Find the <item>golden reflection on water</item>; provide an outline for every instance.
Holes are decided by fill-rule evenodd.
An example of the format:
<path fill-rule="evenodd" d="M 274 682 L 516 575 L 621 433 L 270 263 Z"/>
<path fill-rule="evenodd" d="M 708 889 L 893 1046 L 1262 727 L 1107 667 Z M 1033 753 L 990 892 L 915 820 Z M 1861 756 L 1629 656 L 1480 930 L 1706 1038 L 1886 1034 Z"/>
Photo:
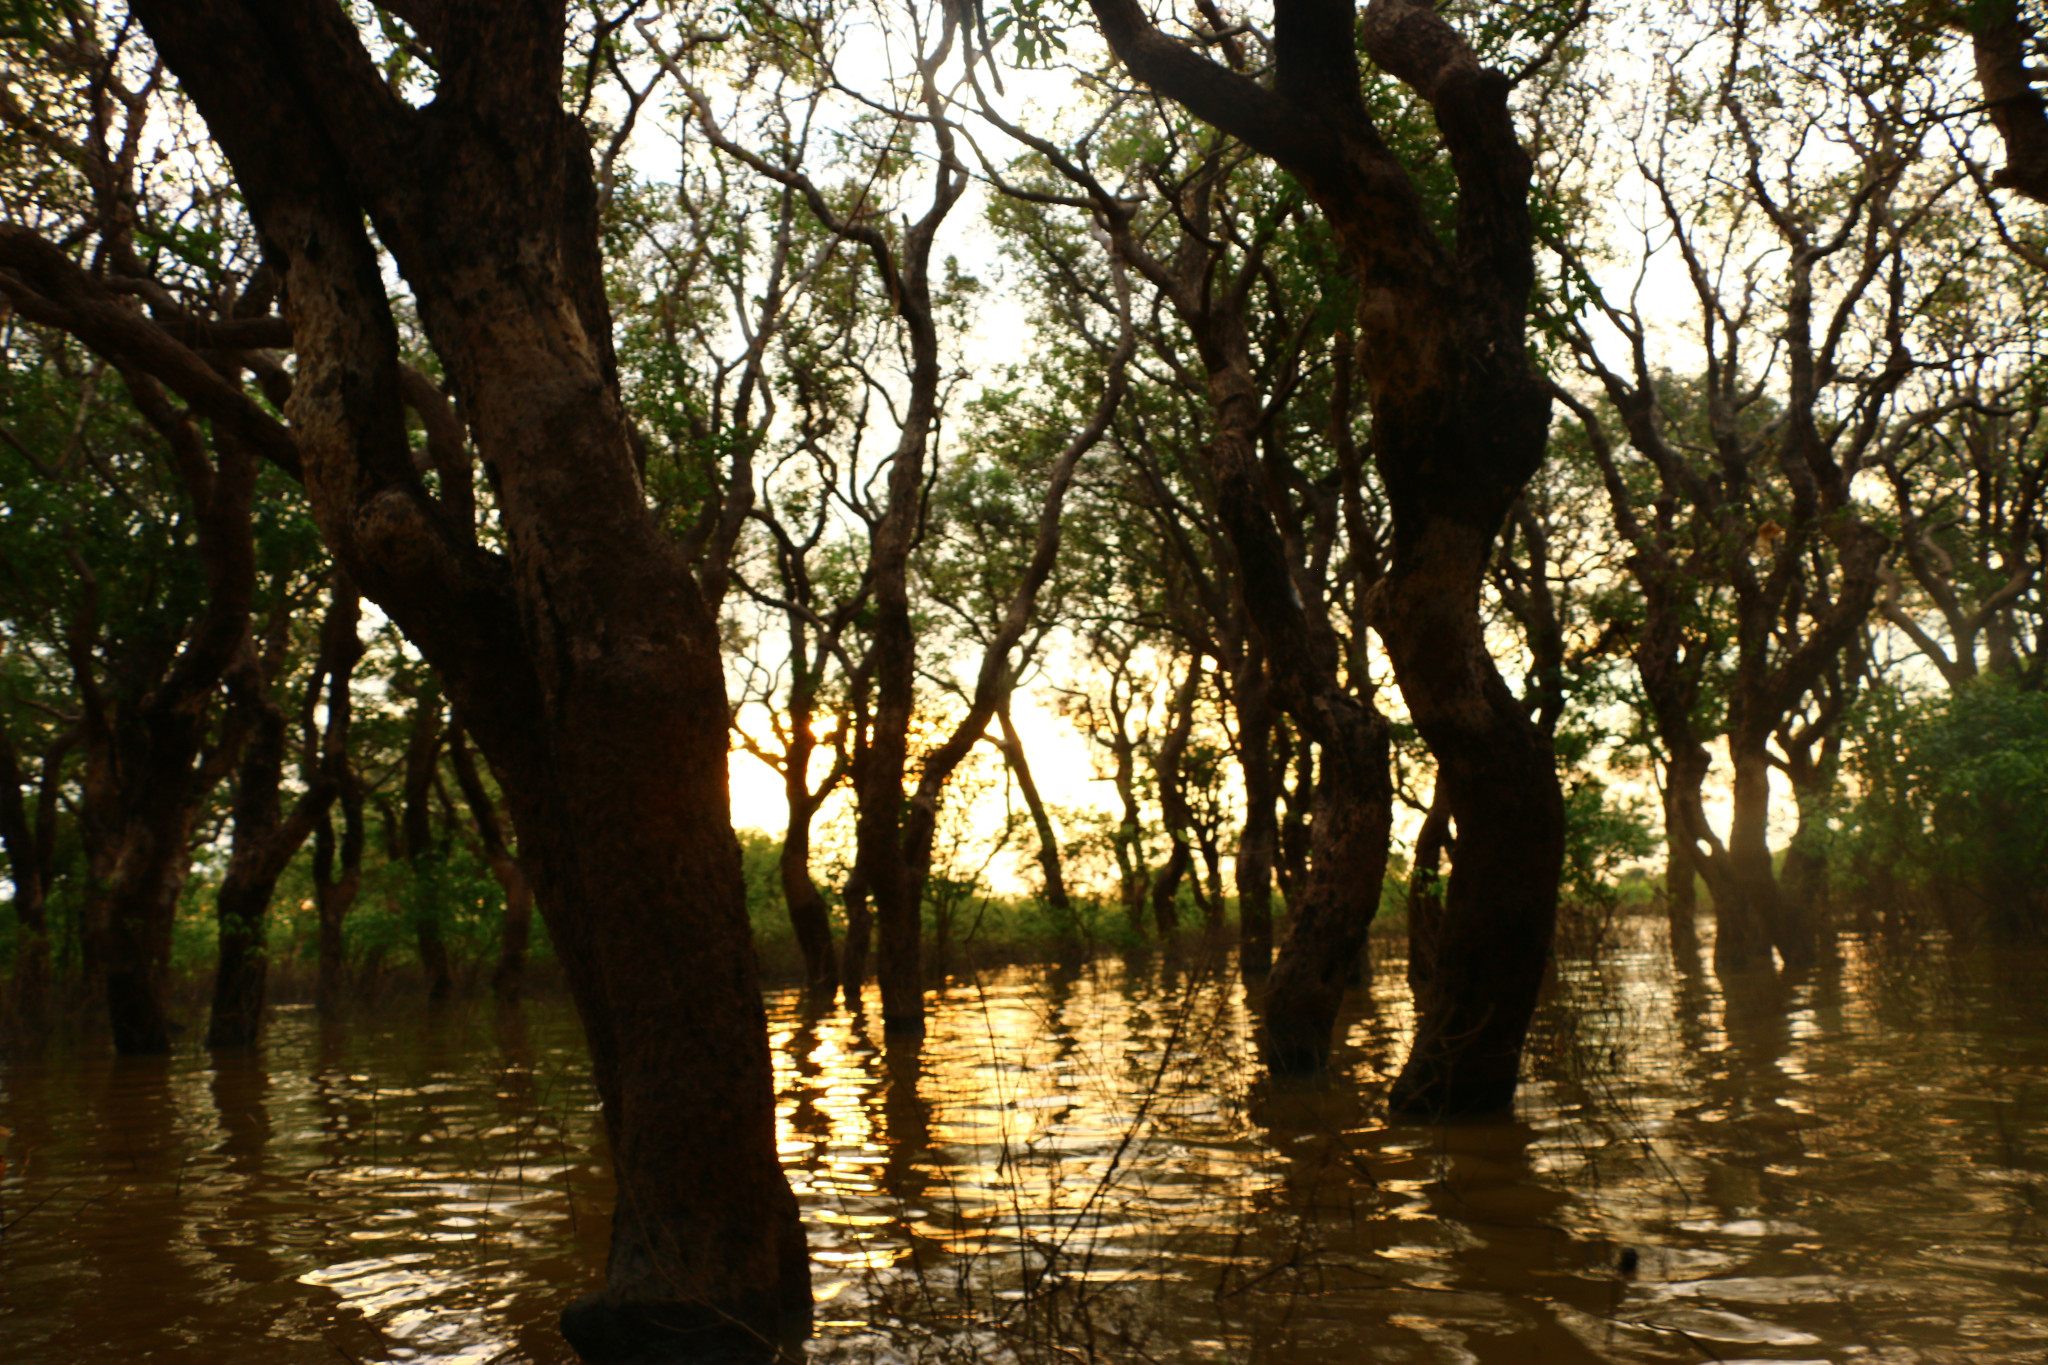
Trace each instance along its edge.
<path fill-rule="evenodd" d="M 1562 966 L 1531 1040 L 1530 1078 L 1516 1122 L 1446 1129 L 1388 1126 L 1379 1108 L 1412 1022 L 1397 959 L 1350 1003 L 1337 1075 L 1318 1083 L 1270 1083 L 1248 1061 L 1253 1022 L 1234 983 L 1191 962 L 1005 971 L 934 994 L 930 1036 L 910 1044 L 785 992 L 770 996 L 781 1152 L 811 1229 L 820 1360 L 1126 1359 L 1321 1362 L 2036 1362 L 2048 1358 L 2048 995 L 2043 964 L 1852 948 L 1809 984 L 1721 992 L 1696 972 L 1673 972 L 1650 925 L 1605 961 Z M 261 1057 L 114 1061 L 89 1041 L 0 1072 L 9 1138 L 0 1194 L 0 1362 L 564 1361 L 553 1314 L 597 1278 L 609 1191 L 576 1026 L 562 1006 L 370 1012 L 343 1029 L 285 1009 Z"/>

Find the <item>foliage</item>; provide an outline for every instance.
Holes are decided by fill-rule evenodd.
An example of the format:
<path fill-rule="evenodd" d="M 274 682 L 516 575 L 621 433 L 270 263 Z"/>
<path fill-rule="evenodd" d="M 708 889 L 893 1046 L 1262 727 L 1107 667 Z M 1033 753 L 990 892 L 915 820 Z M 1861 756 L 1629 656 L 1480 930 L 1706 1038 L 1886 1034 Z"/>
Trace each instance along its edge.
<path fill-rule="evenodd" d="M 1864 791 L 1847 844 L 1852 865 L 1861 872 L 1866 892 L 1895 898 L 1916 891 L 1931 895 L 1966 929 L 1980 924 L 2001 932 L 2048 930 L 2048 692 L 2021 690 L 2004 679 L 1988 678 L 1960 690 L 1911 703 L 1890 692 L 1878 699 L 1864 726 L 1857 770 Z"/>

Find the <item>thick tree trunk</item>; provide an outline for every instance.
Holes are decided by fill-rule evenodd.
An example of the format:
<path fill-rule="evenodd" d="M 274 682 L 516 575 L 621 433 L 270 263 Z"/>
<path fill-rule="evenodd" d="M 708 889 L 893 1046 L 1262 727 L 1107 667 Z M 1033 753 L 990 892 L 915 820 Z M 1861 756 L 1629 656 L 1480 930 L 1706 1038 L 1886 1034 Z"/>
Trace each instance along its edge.
<path fill-rule="evenodd" d="M 1792 911 L 1819 932 L 1821 918 L 1829 906 L 1830 866 L 1827 833 L 1828 812 L 1835 789 L 1836 775 L 1843 738 L 1839 729 L 1839 717 L 1824 710 L 1823 717 L 1829 722 L 1828 733 L 1819 738 L 1819 755 L 1814 754 L 1815 736 L 1811 728 L 1802 736 L 1780 736 L 1787 759 L 1787 771 L 1797 809 L 1797 822 L 1782 862 L 1780 880 L 1781 894 Z"/>
<path fill-rule="evenodd" d="M 809 1274 L 796 1203 L 777 1162 L 771 1065 L 726 782 L 728 726 L 715 603 L 647 505 L 633 434 L 620 400 L 599 243 L 599 201 L 584 127 L 562 105 L 562 6 L 436 7 L 420 24 L 438 63 L 437 98 L 418 109 L 393 96 L 342 10 L 315 0 L 139 0 L 133 8 L 215 135 L 280 269 L 298 362 L 288 414 L 315 521 L 354 579 L 423 652 L 502 784 L 529 877 L 584 1025 L 618 1185 L 606 1288 L 563 1313 L 563 1332 L 585 1359 L 763 1358 L 809 1328 Z M 407 434 L 386 271 L 401 271 L 494 489 L 501 549 L 481 545 L 459 495 L 469 470 L 451 463 L 438 496 L 420 480 Z"/>
<path fill-rule="evenodd" d="M 1376 622 L 1413 718 L 1438 763 L 1437 779 L 1457 832 L 1457 854 L 1444 893 L 1434 981 L 1420 1002 L 1416 1041 L 1389 1098 L 1396 1110 L 1443 1116 L 1502 1111 L 1512 1103 L 1522 1046 L 1549 958 L 1563 850 L 1563 806 L 1551 748 L 1507 687 L 1485 649 L 1477 599 L 1492 530 L 1404 510 L 1396 493 L 1397 549 Z M 1403 554 L 1401 527 L 1423 523 Z M 1435 496 L 1453 504 L 1463 494 L 1443 488 Z"/>
<path fill-rule="evenodd" d="M 1768 838 L 1770 768 L 1765 736 L 1731 724 L 1729 740 L 1733 770 L 1732 805 L 1728 851 L 1735 886 L 1745 901 L 1747 918 L 1762 932 L 1764 947 L 1741 960 L 1729 959 L 1730 970 L 1770 967 L 1770 948 L 1775 948 L 1787 969 L 1802 969 L 1813 965 L 1815 947 L 1811 924 L 1803 909 L 1787 904 L 1778 882 Z"/>
<path fill-rule="evenodd" d="M 177 905 L 189 866 L 189 823 L 174 823 L 167 827 L 133 830 L 123 851 L 122 865 L 108 891 L 106 916 L 108 932 L 105 984 L 113 1044 L 120 1055 L 168 1053 L 177 1029 L 169 1014 L 168 965 Z"/>

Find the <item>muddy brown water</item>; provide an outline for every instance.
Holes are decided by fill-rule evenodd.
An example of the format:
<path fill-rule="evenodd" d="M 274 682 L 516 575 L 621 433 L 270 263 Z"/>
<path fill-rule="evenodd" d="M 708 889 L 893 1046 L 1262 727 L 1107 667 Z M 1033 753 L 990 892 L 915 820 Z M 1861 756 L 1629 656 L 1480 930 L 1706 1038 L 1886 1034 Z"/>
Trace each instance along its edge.
<path fill-rule="evenodd" d="M 1351 1002 L 1338 1074 L 1321 1083 L 1274 1085 L 1252 1063 L 1242 989 L 1198 961 L 1003 971 L 941 991 L 921 1047 L 885 1046 L 877 1027 L 839 1012 L 808 1018 L 794 993 L 770 995 L 784 1159 L 808 1214 L 818 1306 L 813 1359 L 1351 1362 L 2048 1362 L 2048 959 L 1846 943 L 1840 960 L 1797 987 L 1732 992 L 1672 971 L 1653 926 L 1641 924 L 1599 962 L 1564 962 L 1532 1041 L 1529 1076 L 1515 1122 L 1448 1129 L 1388 1126 L 1380 1107 L 1412 1021 L 1397 957 Z M 553 1315 L 598 1276 L 610 1189 L 573 1015 L 559 1003 L 378 1011 L 337 1026 L 285 1007 L 258 1056 L 116 1061 L 85 1040 L 0 1070 L 7 1163 L 0 1198 L 0 1362 L 563 1362 Z"/>

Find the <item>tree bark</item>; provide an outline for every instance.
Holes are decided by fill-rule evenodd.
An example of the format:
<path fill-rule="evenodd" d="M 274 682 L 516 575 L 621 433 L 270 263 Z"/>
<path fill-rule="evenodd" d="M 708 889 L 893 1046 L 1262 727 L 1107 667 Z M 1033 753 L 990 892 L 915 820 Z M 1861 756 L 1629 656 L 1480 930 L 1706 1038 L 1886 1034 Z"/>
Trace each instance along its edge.
<path fill-rule="evenodd" d="M 1373 624 L 1386 646 L 1410 713 L 1436 759 L 1460 837 L 1460 854 L 1445 896 L 1441 988 L 1425 1001 L 1414 1048 L 1390 1099 L 1396 1108 L 1437 1116 L 1497 1111 L 1512 1103 L 1521 1045 L 1548 958 L 1563 848 L 1562 800 L 1549 747 L 1500 678 L 1486 650 L 1477 607 L 1491 542 L 1517 495 L 1544 457 L 1551 401 L 1526 352 L 1526 313 L 1535 275 L 1527 200 L 1531 161 L 1515 137 L 1505 74 L 1481 66 L 1463 36 L 1420 0 L 1371 0 L 1361 15 L 1347 0 L 1284 0 L 1276 7 L 1271 87 L 1212 63 L 1155 28 L 1134 0 L 1090 0 L 1108 43 L 1137 77 L 1298 176 L 1330 222 L 1359 283 L 1359 364 L 1374 415 L 1374 455 L 1393 511 L 1393 563 L 1376 589 Z M 1458 186 L 1456 248 L 1438 238 L 1415 185 L 1364 107 L 1357 50 L 1360 41 L 1377 64 L 1432 106 Z M 1333 738 L 1292 706 L 1297 721 L 1327 750 Z M 1244 563 L 1248 599 L 1256 568 Z M 1226 514 L 1234 501 L 1219 477 Z"/>
<path fill-rule="evenodd" d="M 618 1184 L 606 1288 L 565 1311 L 562 1330 L 586 1360 L 727 1354 L 760 1360 L 809 1327 L 809 1273 L 797 1206 L 776 1159 L 772 1073 L 726 779 L 728 715 L 715 614 L 683 553 L 649 512 L 619 386 L 600 253 L 597 191 L 584 130 L 562 105 L 564 14 L 561 4 L 421 10 L 421 38 L 438 60 L 437 97 L 416 109 L 392 93 L 342 8 L 312 0 L 140 0 L 133 9 L 211 130 L 281 271 L 298 364 L 287 414 L 316 521 L 335 555 L 427 657 L 504 789 L 521 851 L 588 1038 Z M 494 487 L 502 554 L 420 480 L 407 439 L 385 267 L 366 222 L 405 279 Z"/>

